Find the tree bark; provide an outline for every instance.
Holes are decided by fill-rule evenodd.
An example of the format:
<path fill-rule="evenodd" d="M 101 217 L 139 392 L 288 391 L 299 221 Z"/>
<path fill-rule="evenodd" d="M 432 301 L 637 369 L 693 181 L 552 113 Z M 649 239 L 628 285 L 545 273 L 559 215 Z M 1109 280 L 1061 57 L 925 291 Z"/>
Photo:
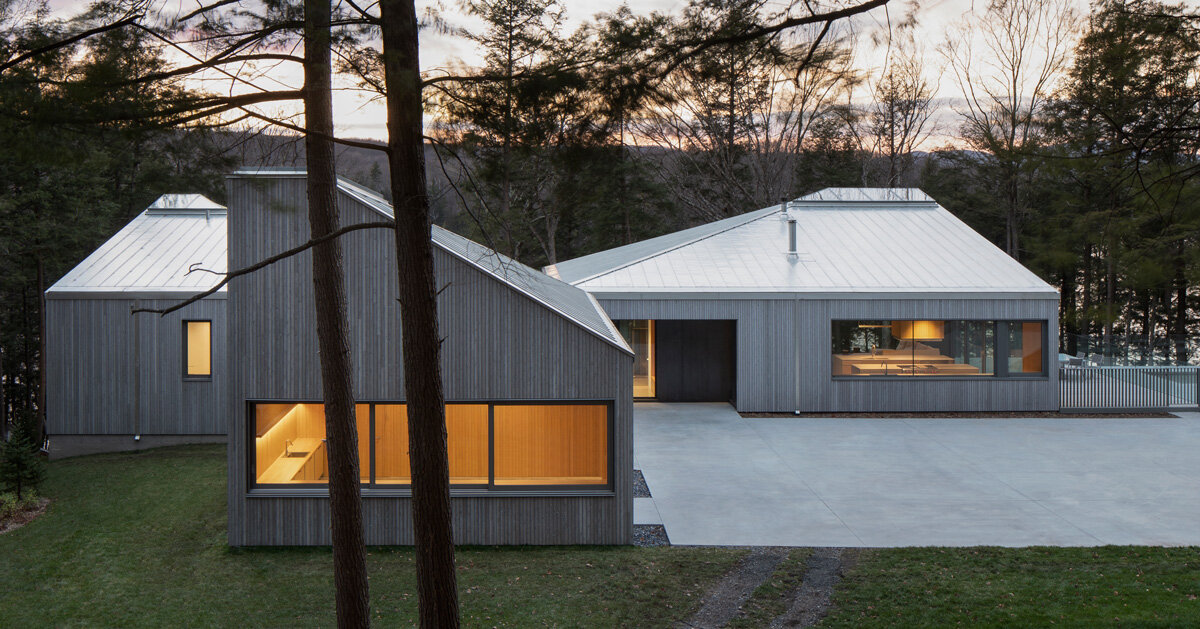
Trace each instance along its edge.
<path fill-rule="evenodd" d="M 430 218 L 424 167 L 423 123 L 418 48 L 418 23 L 413 0 L 381 0 L 381 13 L 390 172 L 394 201 L 405 386 L 408 408 L 413 521 L 420 627 L 455 628 L 459 626 L 458 605 L 449 486 L 446 433 Z"/>
<path fill-rule="evenodd" d="M 339 239 L 332 239 L 312 247 L 312 269 L 326 430 L 326 450 L 328 459 L 331 529 L 337 621 L 339 627 L 368 627 L 370 623 L 369 601 L 361 502 L 357 428 L 355 417 L 343 256 Z M 331 6 L 328 0 L 305 0 L 305 79 L 305 141 L 307 168 L 307 190 L 311 235 L 315 238 L 338 230 L 339 214 L 337 206 L 331 82 Z"/>

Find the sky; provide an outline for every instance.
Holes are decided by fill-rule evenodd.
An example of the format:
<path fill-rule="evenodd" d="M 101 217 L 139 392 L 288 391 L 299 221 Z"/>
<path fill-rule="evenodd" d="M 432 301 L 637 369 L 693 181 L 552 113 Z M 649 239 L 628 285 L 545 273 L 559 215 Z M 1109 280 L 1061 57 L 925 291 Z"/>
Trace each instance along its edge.
<path fill-rule="evenodd" d="M 960 20 L 969 19 L 972 11 L 981 11 L 988 0 L 921 0 L 916 12 L 915 40 L 923 44 L 927 79 L 937 87 L 938 109 L 935 121 L 942 130 L 926 144 L 941 144 L 956 124 L 955 104 L 960 101 L 959 87 L 944 73 L 944 63 L 936 50 L 951 25 Z M 344 137 L 385 140 L 386 128 L 383 104 L 374 95 L 361 91 L 347 79 L 335 83 L 334 103 L 337 135 Z M 482 58 L 471 42 L 452 36 L 426 30 L 422 33 L 421 46 L 422 67 L 427 71 L 447 67 L 459 61 L 471 65 Z M 856 61 L 864 69 L 879 67 L 884 57 L 883 50 L 870 45 L 868 33 L 886 30 L 889 24 L 899 21 L 911 8 L 910 0 L 894 0 L 886 9 L 877 9 L 857 20 L 854 30 L 860 34 Z M 635 13 L 676 12 L 684 6 L 684 1 L 667 0 L 564 0 L 567 18 L 564 32 L 570 32 L 596 14 L 611 11 L 627 1 Z M 293 66 L 274 69 L 271 77 L 281 86 L 298 88 L 302 82 L 300 68 Z M 445 0 L 440 3 L 443 16 L 458 26 L 471 26 L 471 21 L 459 10 L 456 0 Z M 87 0 L 50 0 L 51 7 L 58 16 L 69 17 L 88 5 Z M 167 11 L 187 11 L 199 6 L 198 0 L 166 0 Z M 223 92 L 241 90 L 224 79 L 206 83 L 207 88 Z M 1082 14 L 1087 10 L 1087 0 L 1073 0 Z M 418 0 L 418 11 L 432 4 L 429 0 Z"/>

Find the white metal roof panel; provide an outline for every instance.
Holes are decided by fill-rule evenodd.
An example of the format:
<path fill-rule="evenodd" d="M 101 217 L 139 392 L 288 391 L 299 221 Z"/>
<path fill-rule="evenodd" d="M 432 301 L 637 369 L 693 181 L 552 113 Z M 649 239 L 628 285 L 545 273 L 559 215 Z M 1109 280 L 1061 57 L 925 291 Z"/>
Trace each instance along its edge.
<path fill-rule="evenodd" d="M 570 283 L 576 283 L 602 273 L 655 256 L 724 231 L 729 230 L 766 215 L 779 210 L 779 205 L 701 225 L 562 262 L 545 267 L 546 273 Z"/>
<path fill-rule="evenodd" d="M 196 293 L 212 288 L 227 269 L 227 217 L 225 208 L 200 195 L 163 195 L 46 291 L 49 296 L 114 296 L 146 294 Z M 188 272 L 192 264 L 212 272 Z"/>
<path fill-rule="evenodd" d="M 471 240 L 435 225 L 430 236 L 435 245 L 494 277 L 625 351 L 631 351 L 597 302 L 583 290 L 549 276 Z M 338 178 L 339 190 L 384 216 L 394 218 L 394 210 L 390 203 L 375 191 L 350 181 Z M 305 176 L 304 171 L 268 172 L 267 176 Z M 257 176 L 265 173 L 256 171 L 237 174 Z"/>
<path fill-rule="evenodd" d="M 794 201 L 789 214 L 797 219 L 799 256 L 788 257 L 787 224 L 778 205 L 758 212 L 756 218 L 638 261 L 621 265 L 575 284 L 599 296 L 612 293 L 757 293 L 904 294 L 909 293 L 1034 295 L 1054 298 L 1056 290 L 918 190 L 899 191 L 896 201 L 884 201 L 893 191 L 862 190 L 851 194 L 845 189 L 832 189 Z"/>

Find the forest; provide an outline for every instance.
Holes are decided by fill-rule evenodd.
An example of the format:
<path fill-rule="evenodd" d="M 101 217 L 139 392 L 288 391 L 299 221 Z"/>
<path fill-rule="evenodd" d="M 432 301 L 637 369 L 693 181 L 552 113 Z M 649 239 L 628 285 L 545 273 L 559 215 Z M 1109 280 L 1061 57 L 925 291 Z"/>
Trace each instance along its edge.
<path fill-rule="evenodd" d="M 425 82 L 427 175 L 434 221 L 537 267 L 778 203 L 830 186 L 918 187 L 1061 291 L 1059 351 L 1115 354 L 1114 361 L 1200 363 L 1200 178 L 1200 15 L 1180 5 L 1147 0 L 1098 0 L 1082 12 L 1069 0 L 991 0 L 947 28 L 938 42 L 914 35 L 922 7 L 911 4 L 902 19 L 876 29 L 855 20 L 819 23 L 765 37 L 739 38 L 767 19 L 762 0 L 691 0 L 674 15 L 637 16 L 626 7 L 569 28 L 561 0 L 466 0 L 455 6 L 475 27 L 454 27 L 452 15 L 426 15 L 424 28 L 452 31 L 480 52 L 482 63 L 431 71 Z M 162 33 L 202 40 L 205 33 L 116 27 L 72 41 L 74 34 L 147 8 L 136 2 L 100 0 L 79 17 L 64 21 L 38 0 L 0 0 L 0 292 L 0 425 L 40 407 L 42 292 L 163 192 L 197 192 L 222 201 L 223 175 L 240 166 L 305 164 L 296 115 L 264 113 L 266 98 L 216 101 L 178 59 L 179 45 Z M 337 154 L 338 173 L 388 194 L 387 161 L 369 139 L 342 143 Z M 335 40 L 336 72 L 368 91 L 378 90 L 381 61 L 352 36 Z M 662 38 L 709 33 L 705 46 L 679 63 L 653 61 Z M 287 41 L 244 57 L 256 81 L 288 57 Z M 286 14 L 288 3 L 267 3 Z"/>

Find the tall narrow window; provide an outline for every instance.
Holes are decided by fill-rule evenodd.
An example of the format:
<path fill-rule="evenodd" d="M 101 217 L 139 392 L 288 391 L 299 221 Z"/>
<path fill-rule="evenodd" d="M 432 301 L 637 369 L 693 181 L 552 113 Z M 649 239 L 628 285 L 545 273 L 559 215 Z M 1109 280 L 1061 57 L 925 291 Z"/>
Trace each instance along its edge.
<path fill-rule="evenodd" d="M 185 331 L 185 377 L 195 379 L 210 379 L 212 374 L 211 365 L 211 321 L 184 321 Z"/>
<path fill-rule="evenodd" d="M 1008 325 L 1009 334 L 1008 343 L 1009 351 L 1008 370 L 1010 374 L 1021 375 L 1039 375 L 1044 373 L 1043 339 L 1044 333 L 1044 323 L 1035 321 L 1011 322 Z"/>
<path fill-rule="evenodd" d="M 655 364 L 655 320 L 625 320 L 617 322 L 618 328 L 626 341 L 634 351 L 633 388 L 633 397 L 638 398 L 652 398 L 656 397 Z"/>

